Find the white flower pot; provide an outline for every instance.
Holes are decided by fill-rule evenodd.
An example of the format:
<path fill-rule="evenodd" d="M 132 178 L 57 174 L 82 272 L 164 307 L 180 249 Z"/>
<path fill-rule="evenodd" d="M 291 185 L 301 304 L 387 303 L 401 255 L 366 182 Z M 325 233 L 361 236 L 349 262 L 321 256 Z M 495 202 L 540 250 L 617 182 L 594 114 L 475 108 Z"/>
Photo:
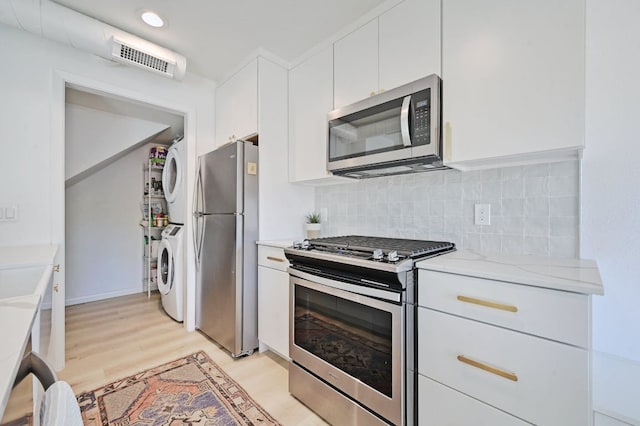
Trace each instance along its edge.
<path fill-rule="evenodd" d="M 321 223 L 307 223 L 306 226 L 306 233 L 307 239 L 311 239 L 320 237 L 321 227 Z"/>

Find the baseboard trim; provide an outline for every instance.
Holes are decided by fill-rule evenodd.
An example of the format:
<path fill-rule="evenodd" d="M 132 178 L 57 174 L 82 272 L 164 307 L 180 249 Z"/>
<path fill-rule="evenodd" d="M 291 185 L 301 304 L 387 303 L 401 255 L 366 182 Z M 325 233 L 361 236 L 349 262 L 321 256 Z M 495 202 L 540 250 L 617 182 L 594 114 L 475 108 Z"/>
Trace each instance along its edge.
<path fill-rule="evenodd" d="M 70 306 L 85 303 L 129 295 L 143 292 L 141 288 L 138 287 L 126 289 L 110 292 L 92 295 L 67 299 L 65 303 L 66 306 Z"/>

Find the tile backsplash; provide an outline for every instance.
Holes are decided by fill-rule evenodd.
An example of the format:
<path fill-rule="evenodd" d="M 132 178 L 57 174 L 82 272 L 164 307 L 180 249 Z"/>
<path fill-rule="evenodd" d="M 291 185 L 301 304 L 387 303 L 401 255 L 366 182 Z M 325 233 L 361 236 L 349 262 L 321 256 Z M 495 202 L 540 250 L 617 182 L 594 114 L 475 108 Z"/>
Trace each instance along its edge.
<path fill-rule="evenodd" d="M 517 254 L 532 254 L 545 256 L 574 257 L 578 256 L 579 196 L 579 161 L 564 162 L 466 172 L 450 170 L 377 178 L 318 187 L 315 194 L 315 210 L 327 208 L 327 221 L 323 225 L 322 236 L 354 234 L 391 237 L 453 241 L 460 248 L 468 248 L 490 253 Z M 490 204 L 491 225 L 474 225 L 474 204 Z"/>

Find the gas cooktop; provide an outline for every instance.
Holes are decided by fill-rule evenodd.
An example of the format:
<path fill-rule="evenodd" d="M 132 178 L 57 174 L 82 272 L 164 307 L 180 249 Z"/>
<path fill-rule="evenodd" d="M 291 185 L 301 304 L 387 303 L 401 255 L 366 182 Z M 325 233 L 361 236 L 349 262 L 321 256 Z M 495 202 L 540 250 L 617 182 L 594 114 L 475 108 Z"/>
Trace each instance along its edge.
<path fill-rule="evenodd" d="M 379 237 L 357 236 L 342 236 L 321 238 L 306 240 L 294 244 L 293 249 L 297 252 L 309 252 L 326 255 L 324 259 L 346 263 L 356 262 L 362 266 L 368 265 L 364 262 L 396 264 L 409 260 L 412 265 L 415 260 L 455 250 L 455 245 L 449 242 L 405 239 Z"/>

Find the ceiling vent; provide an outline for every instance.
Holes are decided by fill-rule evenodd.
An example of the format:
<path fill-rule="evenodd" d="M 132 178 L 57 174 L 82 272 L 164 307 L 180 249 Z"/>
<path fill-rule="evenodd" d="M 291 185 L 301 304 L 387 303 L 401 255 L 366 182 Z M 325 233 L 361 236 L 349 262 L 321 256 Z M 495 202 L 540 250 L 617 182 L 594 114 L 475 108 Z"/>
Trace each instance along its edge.
<path fill-rule="evenodd" d="M 6 24 L 105 58 L 141 68 L 177 80 L 182 80 L 186 72 L 186 58 L 180 54 L 87 16 L 48 0 L 0 0 L 0 24 Z"/>
<path fill-rule="evenodd" d="M 133 46 L 129 45 L 114 37 L 112 40 L 113 45 L 112 50 L 112 58 L 117 61 L 138 66 L 147 70 L 161 74 L 168 77 L 173 78 L 175 73 L 176 63 L 177 62 L 169 60 L 144 52 Z"/>

